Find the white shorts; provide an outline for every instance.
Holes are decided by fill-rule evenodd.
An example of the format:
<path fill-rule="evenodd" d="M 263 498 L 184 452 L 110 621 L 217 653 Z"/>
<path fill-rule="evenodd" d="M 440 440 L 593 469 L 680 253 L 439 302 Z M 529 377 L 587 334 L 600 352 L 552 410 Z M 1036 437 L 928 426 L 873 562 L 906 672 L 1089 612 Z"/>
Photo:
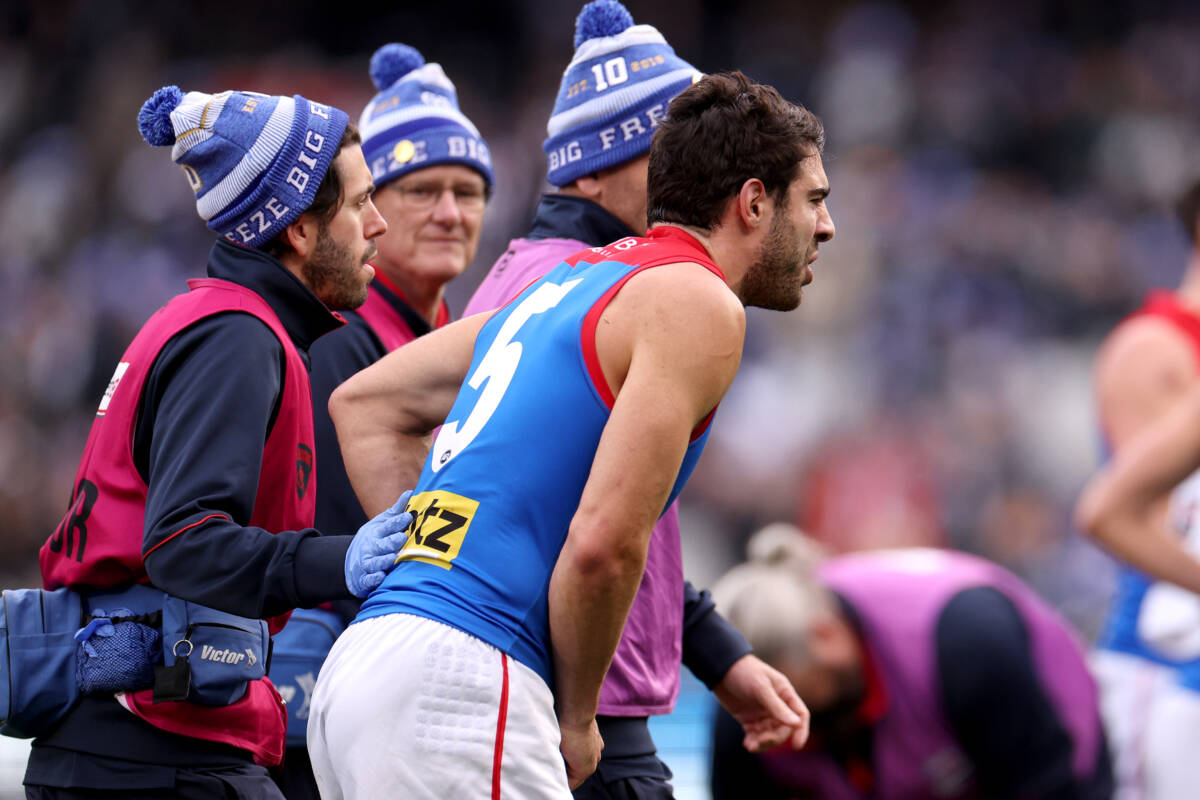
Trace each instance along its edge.
<path fill-rule="evenodd" d="M 1200 739 L 1200 693 L 1180 686 L 1175 670 L 1132 655 L 1103 650 L 1092 653 L 1091 666 L 1100 690 L 1101 711 L 1112 756 L 1117 788 L 1114 800 L 1193 800 L 1200 789 L 1200 762 L 1196 744 Z"/>
<path fill-rule="evenodd" d="M 308 746 L 316 780 L 323 800 L 372 800 L 389 797 L 436 800 L 519 798 L 570 798 L 552 693 L 540 676 L 483 641 L 439 622 L 405 614 L 389 614 L 353 624 L 339 637 L 321 671 L 313 695 L 308 725 Z"/>

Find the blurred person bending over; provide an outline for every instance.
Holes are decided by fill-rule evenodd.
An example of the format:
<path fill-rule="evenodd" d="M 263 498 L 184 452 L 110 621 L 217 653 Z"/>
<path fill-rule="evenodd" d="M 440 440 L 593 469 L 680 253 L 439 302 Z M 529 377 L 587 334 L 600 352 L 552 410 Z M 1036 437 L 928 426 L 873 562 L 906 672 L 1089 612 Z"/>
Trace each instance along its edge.
<path fill-rule="evenodd" d="M 743 342 L 746 304 L 784 310 L 796 308 L 820 244 L 834 236 L 821 157 L 823 133 L 817 117 L 735 72 L 704 78 L 675 97 L 651 144 L 649 178 L 650 232 L 573 254 L 495 313 L 475 315 L 421 338 L 353 377 L 330 400 L 350 479 L 369 514 L 397 485 L 421 475 L 409 507 L 416 518 L 391 580 L 375 591 L 330 653 L 314 694 L 308 741 L 317 780 L 326 799 L 383 796 L 564 798 L 593 771 L 602 747 L 596 721 L 601 685 L 642 577 L 652 528 L 686 480 L 706 440 L 713 411 L 737 370 Z M 754 710 L 743 711 L 747 747 L 799 744 L 806 736 L 806 710 L 779 673 L 764 667 Z"/>
<path fill-rule="evenodd" d="M 1193 758 L 1193 743 L 1200 735 L 1200 555 L 1200 527 L 1196 512 L 1200 503 L 1200 474 L 1178 473 L 1169 484 L 1159 484 L 1152 496 L 1147 485 L 1138 486 L 1139 495 L 1112 496 L 1106 479 L 1098 479 L 1080 506 L 1080 526 L 1122 562 L 1115 597 L 1093 658 L 1118 779 L 1118 798 L 1192 798 L 1200 785 L 1200 759 Z M 1094 362 L 1094 386 L 1105 452 L 1120 457 L 1200 384 L 1200 186 L 1197 182 L 1181 199 L 1177 211 L 1194 246 L 1182 281 L 1176 291 L 1151 291 L 1141 308 L 1124 320 L 1105 338 Z M 1146 454 L 1160 463 L 1145 463 L 1141 474 L 1169 468 L 1174 453 Z"/>
<path fill-rule="evenodd" d="M 235 91 L 212 95 L 171 87 L 156 92 L 139 113 L 139 127 L 150 145 L 167 145 L 197 194 L 197 211 L 220 236 L 209 253 L 208 274 L 149 318 L 126 351 L 100 404 L 80 465 L 69 511 L 39 553 L 45 587 L 78 589 L 94 620 L 79 632 L 80 681 L 91 688 L 56 727 L 34 741 L 25 779 L 29 798 L 119 797 L 124 798 L 281 798 L 265 767 L 279 764 L 284 748 L 285 708 L 264 671 L 270 646 L 241 649 L 279 629 L 292 609 L 365 593 L 378 583 L 410 517 L 401 513 L 382 514 L 353 536 L 320 536 L 314 528 L 313 437 L 307 347 L 342 323 L 331 310 L 361 305 L 373 271 L 367 264 L 386 225 L 370 200 L 374 187 L 354 128 L 341 110 L 305 99 Z M 234 689 L 209 688 L 223 664 L 233 671 Z M 140 651 L 110 652 L 114 643 L 145 642 Z M 249 638 L 221 639 L 240 626 Z"/>
<path fill-rule="evenodd" d="M 875 551 L 834 557 L 820 563 L 796 555 L 805 538 L 793 528 L 789 536 L 776 531 L 751 541 L 752 561 L 731 571 L 713 587 L 719 607 L 744 632 L 761 655 L 786 674 L 812 709 L 811 737 L 802 752 L 776 750 L 755 755 L 741 749 L 736 723 L 721 711 L 715 723 L 712 768 L 713 800 L 790 798 L 914 800 L 933 798 L 1110 798 L 1112 779 L 1093 683 L 1076 636 L 1063 619 L 1014 576 L 984 559 L 949 551 L 920 548 Z"/>
<path fill-rule="evenodd" d="M 477 250 L 486 203 L 494 181 L 489 151 L 475 126 L 459 111 L 455 88 L 439 64 L 429 63 L 412 47 L 394 42 L 374 52 L 369 71 L 378 91 L 360 117 L 364 154 L 376 187 L 373 201 L 387 224 L 387 231 L 377 239 L 378 252 L 370 263 L 376 272 L 362 307 L 344 314 L 347 324 L 316 341 L 311 349 L 313 400 L 317 458 L 316 527 L 325 532 L 355 531 L 367 520 L 346 475 L 328 407 L 329 394 L 345 379 L 399 347 L 449 322 L 450 312 L 443 298 L 445 285 L 466 270 Z M 288 751 L 279 780 L 289 800 L 318 796 L 304 740 L 312 686 L 333 636 L 357 611 L 357 604 L 349 600 L 332 608 L 301 612 L 276 640 L 273 676 L 289 703 Z"/>
<path fill-rule="evenodd" d="M 575 57 L 565 70 L 544 147 L 549 159 L 549 181 L 560 189 L 542 197 L 528 236 L 512 241 L 466 306 L 466 315 L 499 307 L 574 252 L 646 232 L 646 187 L 650 142 L 671 98 L 698 79 L 700 73 L 679 58 L 654 27 L 634 24 L 627 10 L 616 0 L 598 0 L 585 6 L 576 20 Z M 678 693 L 680 658 L 731 709 L 749 712 L 757 707 L 756 692 L 765 685 L 764 664 L 752 655 L 743 637 L 717 614 L 709 596 L 683 580 L 678 510 L 673 502 L 657 522 L 648 547 L 646 569 L 600 695 L 598 725 L 605 747 L 595 774 L 574 792 L 576 798 L 636 797 L 659 798 L 672 796 L 670 769 L 659 758 L 647 724 L 648 716 L 671 713 Z"/>

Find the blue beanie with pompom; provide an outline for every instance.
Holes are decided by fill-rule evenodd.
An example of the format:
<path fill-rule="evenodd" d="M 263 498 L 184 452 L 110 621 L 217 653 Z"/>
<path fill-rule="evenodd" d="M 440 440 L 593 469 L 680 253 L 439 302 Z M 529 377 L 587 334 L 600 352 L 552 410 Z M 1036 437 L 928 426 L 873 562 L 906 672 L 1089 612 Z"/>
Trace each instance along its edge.
<path fill-rule="evenodd" d="M 138 115 L 138 127 L 144 139 L 153 146 L 173 145 L 171 158 L 182 168 L 196 196 L 197 211 L 212 230 L 233 241 L 257 248 L 273 239 L 309 207 L 337 152 L 349 118 L 341 110 L 296 96 L 285 97 L 242 91 L 228 91 L 213 95 L 200 92 L 183 93 L 176 85 L 162 88 L 144 103 Z"/>
<path fill-rule="evenodd" d="M 650 151 L 650 139 L 672 98 L 701 77 L 700 72 L 677 56 L 655 27 L 635 24 L 631 15 L 618 0 L 594 0 L 583 7 L 576 21 L 574 57 L 564 72 L 556 102 L 547 127 L 548 137 L 543 144 L 548 160 L 548 181 L 555 186 L 566 186 L 581 176 L 628 162 Z"/>
<path fill-rule="evenodd" d="M 416 49 L 404 44 L 392 43 L 380 47 L 371 58 L 369 72 L 378 92 L 363 111 L 360 122 L 364 154 L 377 186 L 417 170 L 441 164 L 459 164 L 479 171 L 489 188 L 495 183 L 490 152 L 475 126 L 459 109 L 455 87 L 438 64 L 428 63 Z"/>

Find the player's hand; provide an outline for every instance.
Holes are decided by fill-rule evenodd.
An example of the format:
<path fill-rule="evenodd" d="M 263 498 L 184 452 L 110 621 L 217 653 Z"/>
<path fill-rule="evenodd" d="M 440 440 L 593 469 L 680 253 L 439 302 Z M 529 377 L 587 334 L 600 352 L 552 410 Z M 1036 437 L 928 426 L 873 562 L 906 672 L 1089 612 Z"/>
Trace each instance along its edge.
<path fill-rule="evenodd" d="M 794 749 L 800 749 L 808 739 L 810 716 L 809 711 L 786 677 L 754 655 L 747 655 L 736 661 L 713 691 L 722 705 L 742 726 L 745 733 L 743 744 L 748 751 L 759 752 L 787 743 Z"/>
<path fill-rule="evenodd" d="M 387 574 L 395 564 L 396 554 L 407 539 L 407 529 L 413 520 L 412 514 L 405 510 L 412 491 L 405 491 L 394 505 L 363 525 L 355 535 L 347 552 L 344 566 L 346 583 L 351 594 L 359 598 L 364 598 L 382 583 Z"/>
<path fill-rule="evenodd" d="M 582 784 L 595 770 L 604 745 L 594 716 L 584 725 L 569 725 L 560 720 L 561 741 L 560 749 L 565 761 L 569 786 L 572 791 Z"/>

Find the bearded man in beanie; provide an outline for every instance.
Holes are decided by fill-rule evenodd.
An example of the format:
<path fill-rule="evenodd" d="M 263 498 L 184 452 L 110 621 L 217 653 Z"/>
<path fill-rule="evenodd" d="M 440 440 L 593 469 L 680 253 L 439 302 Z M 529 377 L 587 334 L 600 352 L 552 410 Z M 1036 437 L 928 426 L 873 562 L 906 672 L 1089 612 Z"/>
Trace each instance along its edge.
<path fill-rule="evenodd" d="M 345 313 L 347 324 L 317 341 L 311 349 L 313 400 L 317 460 L 316 525 L 322 532 L 354 531 L 367 520 L 345 473 L 335 431 L 328 409 L 329 396 L 344 380 L 397 348 L 451 321 L 444 297 L 444 286 L 468 268 L 478 247 L 484 212 L 494 181 L 489 149 L 473 123 L 459 110 L 455 88 L 438 63 L 426 63 L 421 53 L 406 44 L 390 43 L 378 49 L 370 61 L 370 75 L 378 91 L 359 118 L 364 152 L 376 189 L 373 201 L 389 227 L 378 239 L 378 252 L 370 263 L 376 272 L 362 307 Z M 337 631 L 357 612 L 357 603 L 351 602 L 303 612 L 276 640 L 273 675 L 289 705 L 288 752 L 278 780 L 289 800 L 319 797 L 304 742 L 310 692 L 328 647 L 316 647 L 303 620 Z M 286 658 L 293 650 L 303 658 Z"/>
<path fill-rule="evenodd" d="M 341 110 L 306 99 L 236 91 L 185 94 L 172 85 L 156 93 L 142 108 L 138 125 L 150 145 L 168 145 L 196 194 L 198 213 L 219 236 L 210 253 L 207 274 L 151 317 L 124 353 L 98 409 L 77 475 L 68 513 L 39 553 L 45 588 L 71 587 L 81 595 L 89 623 L 77 634 L 82 697 L 58 725 L 34 741 L 25 780 L 28 798 L 120 797 L 125 798 L 281 798 L 266 770 L 282 760 L 286 714 L 279 695 L 263 673 L 270 646 L 243 648 L 251 639 L 221 639 L 232 629 L 277 633 L 291 609 L 363 595 L 380 582 L 411 518 L 397 509 L 382 513 L 353 535 L 322 536 L 312 527 L 315 504 L 313 436 L 307 350 L 316 339 L 343 324 L 333 310 L 361 305 L 374 271 L 367 264 L 387 226 L 372 202 L 373 184 L 354 128 Z M 155 645 L 102 656 L 131 629 Z M 228 692 L 217 692 L 214 665 L 246 670 Z M 171 627 L 182 613 L 184 620 L 177 636 Z M 129 676 L 107 679 L 117 667 Z"/>
<path fill-rule="evenodd" d="M 549 166 L 548 181 L 559 189 L 543 196 L 528 236 L 513 240 L 470 299 L 466 315 L 497 308 L 573 252 L 646 232 L 646 190 L 650 141 L 672 98 L 695 81 L 700 73 L 677 56 L 659 32 L 649 25 L 635 25 L 627 10 L 616 0 L 597 0 L 585 6 L 577 18 L 574 57 L 565 71 L 544 144 Z M 671 771 L 659 758 L 647 724 L 649 716 L 670 714 L 679 690 L 679 665 L 681 660 L 734 713 L 747 720 L 772 700 L 774 671 L 754 655 L 744 637 L 717 613 L 709 594 L 683 580 L 678 509 L 673 503 L 657 522 L 650 543 L 645 573 L 602 690 L 597 721 L 605 746 L 596 773 L 574 792 L 575 798 L 669 798 Z"/>

